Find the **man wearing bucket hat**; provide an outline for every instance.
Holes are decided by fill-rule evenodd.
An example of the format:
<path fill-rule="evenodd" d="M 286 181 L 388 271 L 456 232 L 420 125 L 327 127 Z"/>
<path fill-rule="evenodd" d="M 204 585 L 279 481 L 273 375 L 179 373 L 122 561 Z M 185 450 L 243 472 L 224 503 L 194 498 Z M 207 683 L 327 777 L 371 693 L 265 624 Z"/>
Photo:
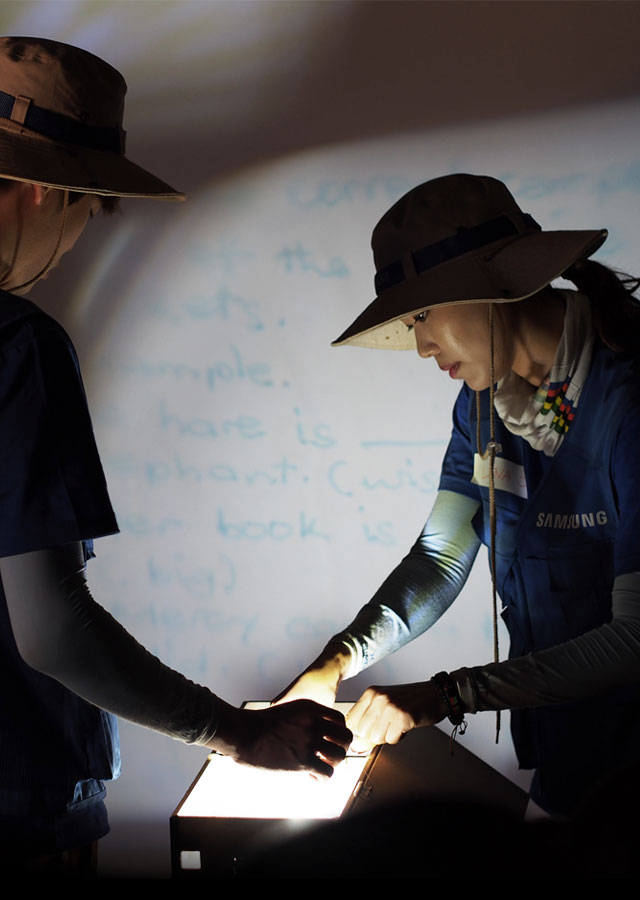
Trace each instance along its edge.
<path fill-rule="evenodd" d="M 463 384 L 454 410 L 453 427 L 434 508 L 414 547 L 366 606 L 279 698 L 313 697 L 329 704 L 341 682 L 425 631 L 446 610 L 463 586 L 481 542 L 489 548 L 494 604 L 494 663 L 437 674 L 422 683 L 368 688 L 347 718 L 354 733 L 370 743 L 396 742 L 408 729 L 449 718 L 455 730 L 466 727 L 465 714 L 510 708 L 513 739 L 521 766 L 535 769 L 530 795 L 548 812 L 567 814 L 612 770 L 637 762 L 640 745 L 640 516 L 637 448 L 640 444 L 640 377 L 636 362 L 640 344 L 640 304 L 631 296 L 639 283 L 588 259 L 607 237 L 604 230 L 546 232 L 519 207 L 505 186 L 495 179 L 461 174 L 436 179 L 411 190 L 382 217 L 373 234 L 377 297 L 334 344 L 416 350 Z M 498 662 L 496 592 L 500 595 L 511 643 L 508 661 Z M 554 290 L 549 284 L 561 274 L 575 283 L 579 291 Z"/>
<path fill-rule="evenodd" d="M 92 555 L 92 539 L 118 531 L 94 439 L 74 348 L 65 332 L 36 306 L 21 297 L 74 245 L 91 213 L 113 206 L 119 196 L 181 200 L 184 196 L 125 157 L 122 117 L 126 83 L 116 70 L 92 54 L 61 43 L 33 38 L 0 38 L 0 441 L 2 449 L 0 540 L 0 838 L 1 854 L 12 862 L 54 867 L 67 864 L 70 850 L 90 844 L 107 832 L 103 781 L 118 775 L 119 756 L 114 713 L 184 741 L 207 747 L 259 767 L 308 771 L 326 777 L 343 757 L 351 737 L 340 714 L 308 702 L 260 712 L 239 711 L 152 657 L 91 598 L 84 576 L 85 560 Z"/>

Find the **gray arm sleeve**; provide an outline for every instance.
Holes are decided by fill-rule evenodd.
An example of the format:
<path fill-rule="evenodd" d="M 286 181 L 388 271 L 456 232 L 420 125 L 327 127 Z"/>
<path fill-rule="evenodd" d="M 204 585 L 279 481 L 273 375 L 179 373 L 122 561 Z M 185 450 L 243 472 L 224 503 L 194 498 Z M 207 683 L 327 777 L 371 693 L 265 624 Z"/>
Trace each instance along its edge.
<path fill-rule="evenodd" d="M 475 668 L 461 669 L 451 674 L 456 680 L 464 705 L 468 712 L 535 707 L 588 698 L 610 689 L 640 680 L 640 573 L 630 573 L 615 578 L 612 596 L 612 621 L 563 644 L 519 658 Z"/>
<path fill-rule="evenodd" d="M 362 608 L 352 623 L 342 632 L 331 639 L 330 644 L 342 644 L 350 650 L 351 663 L 344 677 L 351 677 L 384 656 L 396 650 L 428 629 L 449 607 L 464 585 L 480 545 L 470 522 L 480 506 L 477 501 L 450 491 L 440 491 L 423 530 L 409 553 L 385 581 L 368 604 Z"/>
<path fill-rule="evenodd" d="M 15 640 L 21 656 L 29 666 L 57 680 L 84 699 L 119 716 L 186 742 L 206 745 L 215 735 L 218 717 L 218 698 L 206 688 L 193 683 L 164 665 L 146 650 L 105 610 L 93 600 L 86 582 L 82 544 L 78 543 L 0 559 L 0 571 Z"/>

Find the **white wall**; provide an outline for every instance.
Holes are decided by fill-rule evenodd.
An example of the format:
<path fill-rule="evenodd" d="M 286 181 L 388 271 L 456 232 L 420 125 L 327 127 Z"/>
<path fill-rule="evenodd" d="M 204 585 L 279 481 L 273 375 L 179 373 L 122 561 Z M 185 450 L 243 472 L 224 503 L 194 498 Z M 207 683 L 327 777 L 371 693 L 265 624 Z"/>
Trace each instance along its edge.
<path fill-rule="evenodd" d="M 99 541 L 89 577 L 95 595 L 139 640 L 168 663 L 232 701 L 269 698 L 284 686 L 371 594 L 416 538 L 432 502 L 457 386 L 414 354 L 330 348 L 329 344 L 373 297 L 369 234 L 378 217 L 407 189 L 428 178 L 461 170 L 504 178 L 523 207 L 548 229 L 609 227 L 611 236 L 597 258 L 635 272 L 640 184 L 638 100 L 627 97 L 589 105 L 567 72 L 559 95 L 582 103 L 574 108 L 529 110 L 524 94 L 520 116 L 507 101 L 528 76 L 512 64 L 501 75 L 512 87 L 488 120 L 489 109 L 469 122 L 469 94 L 483 74 L 467 60 L 441 77 L 457 77 L 466 115 L 456 122 L 448 104 L 437 106 L 433 119 L 412 120 L 416 101 L 439 95 L 432 71 L 428 89 L 413 79 L 413 105 L 407 101 L 403 72 L 376 71 L 379 82 L 345 83 L 345 96 L 320 89 L 334 77 L 316 48 L 357 47 L 353 59 L 371 62 L 353 24 L 367 7 L 385 8 L 398 40 L 410 40 L 412 15 L 423 27 L 433 4 L 402 4 L 404 20 L 385 3 L 41 3 L 0 4 L 4 33 L 43 33 L 93 50 L 123 69 L 130 83 L 130 155 L 192 194 L 187 205 L 129 202 L 122 218 L 95 223 L 73 259 L 31 295 L 62 318 L 77 340 L 104 465 L 122 534 Z M 201 765 L 203 753 L 126 724 L 122 727 L 124 775 L 109 791 L 113 834 L 102 843 L 106 873 L 167 873 L 168 816 Z M 342 697 L 354 697 L 368 682 L 419 680 L 439 670 L 490 659 L 490 597 L 483 553 L 456 607 L 425 637 L 343 688 Z M 493 716 L 472 721 L 464 743 L 512 778 L 520 778 L 506 730 L 497 749 L 493 743 Z M 394 95 L 411 130 L 390 133 Z M 375 134 L 371 102 L 377 83 L 383 97 Z M 315 119 L 324 121 L 327 140 L 317 141 Z M 535 107 L 557 105 L 543 92 Z M 601 83 L 619 62 L 602 69 Z M 281 124 L 275 135 L 269 109 Z"/>

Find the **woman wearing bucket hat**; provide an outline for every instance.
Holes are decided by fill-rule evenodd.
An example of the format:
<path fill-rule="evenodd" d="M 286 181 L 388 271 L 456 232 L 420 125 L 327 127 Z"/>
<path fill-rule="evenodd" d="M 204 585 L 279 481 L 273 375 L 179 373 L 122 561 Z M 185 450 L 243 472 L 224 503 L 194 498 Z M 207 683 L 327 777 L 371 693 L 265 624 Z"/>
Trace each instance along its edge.
<path fill-rule="evenodd" d="M 631 295 L 639 285 L 588 259 L 606 239 L 606 230 L 546 232 L 519 207 L 503 183 L 488 177 L 455 174 L 424 183 L 400 199 L 377 224 L 372 241 L 376 266 L 376 298 L 334 344 L 416 350 L 463 384 L 453 414 L 453 427 L 434 508 L 414 547 L 366 606 L 278 699 L 308 696 L 329 704 L 341 682 L 417 636 L 437 621 L 462 588 L 481 542 L 489 548 L 494 608 L 494 663 L 440 674 L 423 683 L 368 688 L 347 720 L 354 733 L 371 743 L 396 742 L 409 729 L 449 718 L 455 730 L 466 727 L 465 714 L 511 708 L 511 728 L 521 767 L 535 769 L 530 795 L 548 812 L 567 814 L 611 770 L 637 762 L 640 743 L 640 514 L 637 448 L 640 444 L 640 305 Z M 508 660 L 498 662 L 496 592 L 500 595 L 511 644 Z M 549 284 L 563 274 L 579 291 L 554 290 Z"/>
<path fill-rule="evenodd" d="M 122 118 L 126 82 L 114 68 L 88 52 L 47 39 L 3 37 L 0 42 L 0 443 L 3 452 L 0 482 L 0 684 L 0 853 L 10 861 L 59 865 L 62 853 L 93 842 L 107 832 L 103 781 L 118 775 L 119 756 L 114 713 L 174 737 L 228 754 L 242 762 L 267 768 L 306 770 L 326 777 L 344 756 L 350 737 L 341 715 L 308 702 L 260 712 L 238 710 L 164 666 L 141 646 L 92 599 L 85 582 L 85 560 L 92 555 L 92 539 L 118 531 L 90 423 L 75 351 L 66 333 L 36 306 L 20 297 L 74 245 L 90 214 L 122 197 L 184 199 L 177 191 L 125 158 Z"/>

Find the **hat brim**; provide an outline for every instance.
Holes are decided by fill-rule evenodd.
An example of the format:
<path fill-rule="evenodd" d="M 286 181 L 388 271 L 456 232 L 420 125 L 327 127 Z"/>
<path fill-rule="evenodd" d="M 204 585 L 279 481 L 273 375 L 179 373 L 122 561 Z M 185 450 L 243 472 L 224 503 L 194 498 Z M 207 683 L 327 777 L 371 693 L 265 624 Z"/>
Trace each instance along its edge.
<path fill-rule="evenodd" d="M 407 328 L 401 319 L 431 308 L 461 303 L 495 302 L 499 303 L 516 302 L 533 295 L 561 275 L 577 261 L 589 257 L 601 246 L 607 236 L 607 230 L 579 231 L 532 232 L 484 247 L 481 252 L 469 253 L 427 270 L 388 289 L 379 295 L 331 346 L 351 345 L 377 349 L 416 350 L 415 332 Z"/>
<path fill-rule="evenodd" d="M 115 153 L 93 150 L 31 137 L 23 133 L 15 134 L 0 128 L 0 176 L 12 180 L 35 183 L 51 187 L 106 196 L 150 198 L 173 200 L 185 200 L 185 195 L 121 155 Z"/>

